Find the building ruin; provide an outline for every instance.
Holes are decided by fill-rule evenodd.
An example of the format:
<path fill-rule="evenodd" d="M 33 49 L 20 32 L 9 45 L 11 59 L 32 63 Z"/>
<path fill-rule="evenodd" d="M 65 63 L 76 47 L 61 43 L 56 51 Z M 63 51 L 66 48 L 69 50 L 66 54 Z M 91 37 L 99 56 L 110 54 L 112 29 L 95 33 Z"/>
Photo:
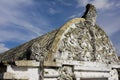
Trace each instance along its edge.
<path fill-rule="evenodd" d="M 119 74 L 120 62 L 112 44 L 105 32 L 96 24 L 96 16 L 97 18 L 96 10 L 94 6 L 90 4 L 86 5 L 86 10 L 84 14 L 81 18 L 75 18 L 71 20 L 66 23 L 61 27 L 60 28 L 46 34 L 30 41 L 26 43 L 15 48 L 11 49 L 0 55 L 0 79 L 5 80 L 7 79 L 12 80 L 119 80 Z"/>

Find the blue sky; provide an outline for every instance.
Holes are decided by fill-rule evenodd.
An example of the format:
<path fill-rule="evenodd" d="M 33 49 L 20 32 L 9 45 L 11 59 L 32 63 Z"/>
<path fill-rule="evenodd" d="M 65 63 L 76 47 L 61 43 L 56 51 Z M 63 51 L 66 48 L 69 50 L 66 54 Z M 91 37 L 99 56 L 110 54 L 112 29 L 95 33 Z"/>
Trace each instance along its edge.
<path fill-rule="evenodd" d="M 0 0 L 0 53 L 10 49 L 26 42 L 30 40 L 48 32 L 52 30 L 56 29 L 61 26 L 67 21 L 73 18 L 82 16 L 85 10 L 85 6 L 87 3 L 91 3 L 95 5 L 97 9 L 98 15 L 97 20 L 97 24 L 99 24 L 101 28 L 105 31 L 110 38 L 113 43 L 113 44 L 116 49 L 118 55 L 120 55 L 120 49 L 119 51 L 120 43 L 120 1 L 118 0 Z"/>

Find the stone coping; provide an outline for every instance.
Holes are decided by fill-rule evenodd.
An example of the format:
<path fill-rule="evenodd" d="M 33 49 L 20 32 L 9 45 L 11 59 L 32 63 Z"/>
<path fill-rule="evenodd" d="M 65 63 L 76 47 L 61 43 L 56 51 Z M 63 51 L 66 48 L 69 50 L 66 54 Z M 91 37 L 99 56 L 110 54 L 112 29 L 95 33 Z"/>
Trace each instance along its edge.
<path fill-rule="evenodd" d="M 109 73 L 105 73 L 101 72 L 103 73 L 99 72 L 74 72 L 74 73 L 76 76 L 76 78 L 100 78 L 98 79 L 102 78 L 109 78 L 110 76 L 110 74 Z M 103 79 L 101 79 L 101 80 L 102 80 Z M 112 79 L 111 78 L 111 80 L 112 80 Z"/>
<path fill-rule="evenodd" d="M 24 67 L 39 67 L 40 64 L 41 63 L 34 60 L 17 60 L 12 62 L 7 61 L 3 61 L 1 62 L 2 64 L 7 66 L 8 65 L 14 65 Z"/>
<path fill-rule="evenodd" d="M 120 65 L 112 65 L 112 68 L 119 68 L 120 70 Z"/>
<path fill-rule="evenodd" d="M 82 61 L 70 60 L 56 60 L 56 62 L 66 65 L 73 65 L 86 66 L 94 66 L 92 67 L 96 66 L 101 67 L 110 66 L 112 64 L 108 64 L 100 62 L 94 62 L 86 61 Z"/>
<path fill-rule="evenodd" d="M 69 60 L 56 60 L 55 62 L 51 61 L 44 61 L 44 67 L 61 67 L 63 65 L 76 66 L 89 67 L 99 67 L 103 68 L 104 67 L 109 67 L 107 66 L 114 68 L 120 68 L 120 65 L 114 64 L 108 64 L 104 63 L 100 62 L 102 63 L 98 62 L 91 62 L 87 61 L 89 62 L 85 61 L 81 61 Z M 40 62 L 39 62 L 35 60 L 17 60 L 19 61 L 14 61 L 14 65 L 24 67 L 39 67 L 40 66 Z M 10 63 L 8 62 L 3 62 L 4 65 L 8 65 Z"/>
<path fill-rule="evenodd" d="M 44 61 L 44 66 L 47 67 L 61 67 L 63 65 L 61 63 L 57 62 Z"/>
<path fill-rule="evenodd" d="M 7 80 L 8 79 L 14 80 L 13 79 L 17 80 L 15 79 L 20 80 L 29 80 L 29 77 L 22 75 L 24 74 L 19 75 L 21 76 L 19 77 L 13 73 L 7 72 L 5 72 L 3 78 L 3 79 Z"/>
<path fill-rule="evenodd" d="M 89 67 L 78 66 L 74 66 L 73 69 L 76 71 L 83 71 L 84 72 L 85 71 L 90 72 L 88 71 L 95 72 L 109 72 L 111 69 L 111 67 L 91 67 L 87 66 Z"/>
<path fill-rule="evenodd" d="M 15 61 L 15 65 L 20 66 L 24 66 L 35 67 L 39 67 L 40 66 L 40 62 L 36 62 L 35 60 L 21 60 L 19 61 Z"/>

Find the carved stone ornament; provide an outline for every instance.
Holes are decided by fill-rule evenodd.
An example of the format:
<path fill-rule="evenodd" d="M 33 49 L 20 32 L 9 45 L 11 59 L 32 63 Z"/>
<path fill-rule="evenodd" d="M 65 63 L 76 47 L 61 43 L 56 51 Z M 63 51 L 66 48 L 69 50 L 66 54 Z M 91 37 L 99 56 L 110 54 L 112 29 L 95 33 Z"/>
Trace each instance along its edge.
<path fill-rule="evenodd" d="M 60 78 L 59 76 L 57 80 L 75 80 L 75 78 L 73 74 L 72 67 L 68 66 L 63 66 L 63 67 L 59 69 Z"/>
<path fill-rule="evenodd" d="M 112 46 L 112 44 L 105 32 L 97 25 L 95 24 L 96 14 L 96 10 L 94 6 L 89 4 L 88 4 L 86 8 L 87 8 L 87 11 L 85 13 L 83 17 L 87 20 L 83 21 L 81 21 L 78 23 L 73 24 L 66 29 L 68 30 L 65 30 L 59 43 L 57 53 L 56 51 L 55 59 L 71 60 L 88 61 L 95 61 L 107 63 L 114 63 L 118 61 L 116 54 Z"/>

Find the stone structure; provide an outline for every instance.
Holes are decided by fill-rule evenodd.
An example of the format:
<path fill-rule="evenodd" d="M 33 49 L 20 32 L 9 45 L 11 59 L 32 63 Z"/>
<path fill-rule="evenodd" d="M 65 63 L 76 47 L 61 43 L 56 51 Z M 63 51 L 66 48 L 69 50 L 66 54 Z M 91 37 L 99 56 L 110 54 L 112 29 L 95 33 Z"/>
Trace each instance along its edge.
<path fill-rule="evenodd" d="M 86 7 L 86 11 L 82 17 L 83 18 L 75 18 L 71 20 L 66 23 L 60 28 L 44 35 L 30 41 L 22 45 L 12 49 L 0 55 L 0 78 L 4 80 L 5 79 L 9 79 L 13 80 L 13 79 L 34 80 L 119 80 L 119 67 L 120 69 L 119 61 L 111 42 L 106 34 L 96 23 L 96 16 L 97 18 L 96 10 L 94 6 L 90 4 L 89 3 Z"/>

